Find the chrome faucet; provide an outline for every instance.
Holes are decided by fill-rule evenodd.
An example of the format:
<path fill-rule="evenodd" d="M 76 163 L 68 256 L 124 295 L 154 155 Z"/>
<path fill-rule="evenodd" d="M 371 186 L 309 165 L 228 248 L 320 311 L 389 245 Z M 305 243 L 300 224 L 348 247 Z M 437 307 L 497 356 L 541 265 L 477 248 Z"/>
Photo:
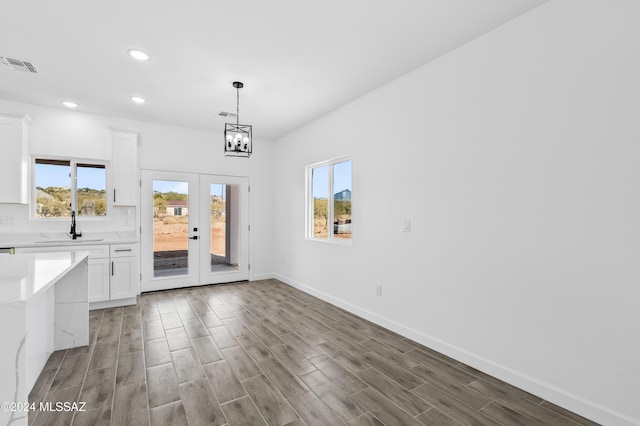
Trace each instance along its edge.
<path fill-rule="evenodd" d="M 76 226 L 75 211 L 72 210 L 71 215 L 71 226 L 70 233 L 72 237 L 73 240 L 76 240 L 77 238 L 82 236 L 82 233 L 76 232 Z"/>

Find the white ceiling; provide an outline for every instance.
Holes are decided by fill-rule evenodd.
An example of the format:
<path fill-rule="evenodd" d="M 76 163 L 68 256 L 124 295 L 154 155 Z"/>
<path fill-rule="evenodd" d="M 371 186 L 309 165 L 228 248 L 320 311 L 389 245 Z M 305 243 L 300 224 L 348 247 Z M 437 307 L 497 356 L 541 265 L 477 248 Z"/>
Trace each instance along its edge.
<path fill-rule="evenodd" d="M 254 138 L 275 139 L 416 68 L 541 4 L 546 0 L 210 0 L 119 0 L 99 1 L 77 0 L 0 0 L 0 56 L 29 60 L 35 64 L 41 74 L 35 75 L 0 67 L 0 98 L 60 108 L 62 100 L 73 100 L 79 104 L 79 111 L 124 117 L 206 130 L 222 131 L 225 119 L 216 115 L 220 111 L 235 111 L 236 92 L 231 83 L 235 80 L 243 81 L 246 87 L 240 91 L 240 122 L 254 125 Z M 126 55 L 129 48 L 138 48 L 150 53 L 151 59 L 143 64 Z M 148 101 L 142 105 L 133 104 L 129 98 L 134 95 L 143 96 Z"/>

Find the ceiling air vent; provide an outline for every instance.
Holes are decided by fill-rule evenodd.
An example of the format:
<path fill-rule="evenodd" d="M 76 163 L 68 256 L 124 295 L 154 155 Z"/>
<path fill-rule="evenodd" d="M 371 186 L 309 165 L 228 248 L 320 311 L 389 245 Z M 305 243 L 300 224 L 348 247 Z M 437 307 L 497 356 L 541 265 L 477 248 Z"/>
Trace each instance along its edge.
<path fill-rule="evenodd" d="M 0 65 L 14 70 L 38 74 L 37 68 L 31 62 L 23 60 L 5 57 L 0 56 Z"/>
<path fill-rule="evenodd" d="M 222 111 L 218 113 L 218 116 L 225 117 L 229 117 L 233 118 L 237 116 L 237 115 L 238 114 L 229 112 L 223 111 Z"/>

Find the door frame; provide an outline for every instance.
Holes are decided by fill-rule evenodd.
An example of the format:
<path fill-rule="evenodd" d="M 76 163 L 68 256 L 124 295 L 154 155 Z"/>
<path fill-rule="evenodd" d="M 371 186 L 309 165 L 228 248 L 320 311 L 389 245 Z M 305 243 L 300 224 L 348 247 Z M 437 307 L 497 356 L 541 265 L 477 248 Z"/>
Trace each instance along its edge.
<path fill-rule="evenodd" d="M 156 170 L 150 169 L 141 169 L 140 214 L 140 229 L 141 251 L 140 255 L 141 287 L 142 292 L 155 291 L 194 286 L 249 280 L 249 240 L 249 177 L 244 177 Z M 146 198 L 148 194 L 153 194 L 153 180 L 163 180 L 188 182 L 189 186 L 188 206 L 189 210 L 188 270 L 186 274 L 164 277 L 154 277 L 153 227 L 153 199 Z M 236 206 L 238 210 L 237 218 L 239 222 L 237 227 L 238 263 L 235 269 L 229 268 L 213 272 L 210 263 L 210 241 L 211 233 L 210 210 L 210 183 L 220 183 L 230 185 L 237 185 L 238 189 Z"/>

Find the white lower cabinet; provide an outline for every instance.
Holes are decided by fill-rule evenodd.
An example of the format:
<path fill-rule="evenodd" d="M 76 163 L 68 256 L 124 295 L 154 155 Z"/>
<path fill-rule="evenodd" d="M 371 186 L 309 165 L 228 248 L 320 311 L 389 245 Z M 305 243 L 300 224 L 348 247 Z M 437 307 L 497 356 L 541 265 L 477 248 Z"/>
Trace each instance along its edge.
<path fill-rule="evenodd" d="M 121 245 L 111 245 L 111 287 L 111 299 L 120 299 L 134 297 L 139 293 L 139 287 L 138 270 L 135 244 L 125 244 Z"/>
<path fill-rule="evenodd" d="M 110 290 L 109 267 L 109 257 L 104 258 L 92 259 L 90 256 L 88 266 L 89 283 L 88 294 L 88 299 L 89 303 L 94 302 L 98 302 L 110 300 Z"/>
<path fill-rule="evenodd" d="M 136 297 L 139 293 L 139 280 L 137 254 L 137 244 L 120 244 L 116 245 L 74 246 L 56 246 L 16 248 L 16 253 L 50 252 L 69 251 L 89 251 L 88 272 L 88 299 L 89 303 L 114 301 Z"/>

